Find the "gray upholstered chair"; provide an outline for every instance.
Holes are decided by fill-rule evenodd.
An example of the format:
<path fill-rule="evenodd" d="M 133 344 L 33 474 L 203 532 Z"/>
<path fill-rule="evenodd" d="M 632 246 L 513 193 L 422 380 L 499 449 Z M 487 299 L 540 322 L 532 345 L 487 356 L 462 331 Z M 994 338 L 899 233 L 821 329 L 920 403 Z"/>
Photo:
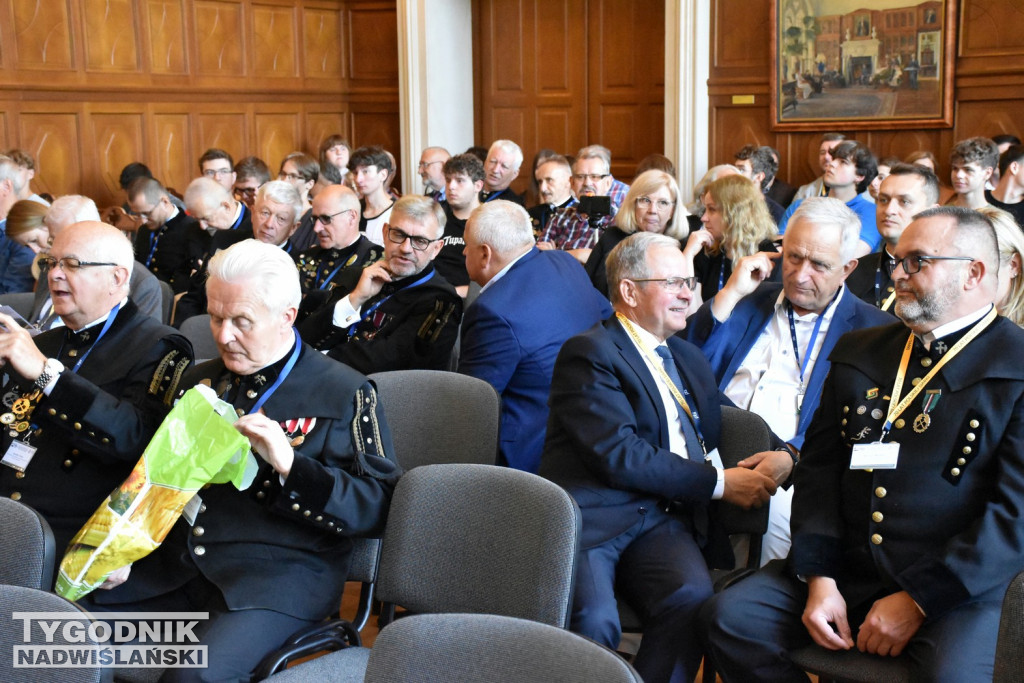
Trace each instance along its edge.
<path fill-rule="evenodd" d="M 997 645 L 993 683 L 1018 683 L 1024 680 L 1024 572 L 1021 572 L 1011 581 L 1003 601 Z"/>
<path fill-rule="evenodd" d="M 532 621 L 502 616 L 479 614 L 432 614 L 411 616 L 398 621 L 382 631 L 369 655 L 365 683 L 392 683 L 396 681 L 444 681 L 448 683 L 534 683 L 538 681 L 557 681 L 561 683 L 638 683 L 642 680 L 633 668 L 610 650 L 588 639 L 565 630 Z"/>
<path fill-rule="evenodd" d="M 83 642 L 73 642 L 66 639 L 65 629 L 59 627 L 53 632 L 49 642 L 38 621 L 30 621 L 30 635 L 27 644 L 24 638 L 23 621 L 13 621 L 13 613 L 20 612 L 66 613 L 69 619 L 88 622 L 89 616 L 74 604 L 54 594 L 22 586 L 0 585 L 0 617 L 5 625 L 0 630 L 0 679 L 7 681 L 60 681 L 64 683 L 89 683 L 109 678 L 100 667 L 79 666 L 63 668 L 14 668 L 14 647 L 24 645 L 67 645 L 79 650 L 99 650 L 100 645 L 87 639 Z"/>
<path fill-rule="evenodd" d="M 170 284 L 163 280 L 159 280 L 159 286 L 161 291 L 162 301 L 161 313 L 162 317 L 161 322 L 165 324 L 170 324 L 175 301 L 175 294 Z"/>
<path fill-rule="evenodd" d="M 479 379 L 450 372 L 429 370 L 403 370 L 370 374 L 377 387 L 380 401 L 393 438 L 397 460 L 406 471 L 424 464 L 457 463 L 495 464 L 497 458 L 500 403 L 499 395 L 490 384 Z"/>
<path fill-rule="evenodd" d="M 10 306 L 24 318 L 28 318 L 32 310 L 35 294 L 34 292 L 18 292 L 0 295 L 0 305 L 6 305 Z"/>
<path fill-rule="evenodd" d="M 220 356 L 210 328 L 210 316 L 206 314 L 189 317 L 181 324 L 180 331 L 192 344 L 196 361 L 213 359 Z"/>
<path fill-rule="evenodd" d="M 488 613 L 532 620 L 562 628 L 568 624 L 577 557 L 580 522 L 578 506 L 562 488 L 534 474 L 489 465 L 445 464 L 418 467 L 403 475 L 396 488 L 382 545 L 377 591 L 379 599 L 388 604 L 401 606 L 414 613 Z M 369 650 L 352 646 L 299 665 L 268 679 L 280 683 L 320 680 L 362 680 Z"/>
<path fill-rule="evenodd" d="M 53 573 L 56 562 L 56 549 L 53 535 L 49 525 L 43 517 L 31 507 L 7 498 L 0 498 L 0 559 L 0 584 L 11 585 L 46 591 L 52 590 L 54 579 Z"/>

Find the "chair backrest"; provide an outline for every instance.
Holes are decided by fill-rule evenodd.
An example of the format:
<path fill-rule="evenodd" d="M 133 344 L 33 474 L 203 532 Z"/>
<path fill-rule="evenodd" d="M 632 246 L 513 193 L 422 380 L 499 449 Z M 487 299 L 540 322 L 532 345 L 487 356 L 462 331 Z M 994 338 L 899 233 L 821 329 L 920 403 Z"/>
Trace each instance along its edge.
<path fill-rule="evenodd" d="M 366 683 L 391 683 L 395 681 L 434 680 L 450 683 L 533 683 L 537 681 L 558 681 L 562 683 L 640 683 L 641 679 L 635 670 L 618 655 L 591 640 L 565 630 L 531 621 L 502 616 L 482 614 L 430 614 L 411 616 L 400 620 L 382 630 L 369 654 L 365 679 Z"/>
<path fill-rule="evenodd" d="M 450 463 L 468 463 L 495 464 L 497 456 L 500 413 L 500 398 L 492 386 L 483 380 L 450 372 L 431 370 L 403 370 L 370 374 L 377 387 L 380 402 L 392 435 L 397 460 L 405 470 L 427 464 Z"/>
<path fill-rule="evenodd" d="M 0 584 L 12 585 L 46 591 L 53 590 L 53 574 L 56 561 L 54 536 L 49 525 L 43 517 L 31 507 L 7 498 L 0 498 L 0 559 Z"/>
<path fill-rule="evenodd" d="M 450 464 L 422 466 L 405 473 L 396 486 L 383 540 L 378 580 L 378 599 L 401 606 L 413 612 L 465 612 L 499 614 L 538 621 L 560 627 L 568 624 L 579 541 L 580 517 L 576 502 L 560 487 L 534 474 L 491 465 Z"/>
<path fill-rule="evenodd" d="M 738 462 L 755 453 L 770 450 L 772 442 L 770 429 L 764 420 L 755 413 L 727 406 L 721 408 L 722 420 L 722 429 L 719 451 L 725 468 L 733 467 Z M 727 534 L 750 534 L 750 549 L 748 567 L 756 568 L 760 565 L 761 545 L 761 538 L 768 528 L 769 516 L 769 507 L 765 505 L 757 509 L 746 510 L 730 504 L 724 503 L 719 506 L 717 513 L 718 518 Z"/>
<path fill-rule="evenodd" d="M 1018 683 L 1024 679 L 1024 572 L 1020 572 L 1011 582 L 1006 592 L 1002 606 L 996 651 L 993 683 Z"/>
<path fill-rule="evenodd" d="M 173 289 L 170 284 L 163 280 L 158 280 L 161 292 L 162 300 L 162 322 L 165 324 L 170 324 L 175 296 Z"/>
<path fill-rule="evenodd" d="M 89 667 L 85 664 L 64 668 L 14 668 L 16 646 L 27 646 L 66 645 L 78 652 L 85 652 L 86 661 L 99 661 L 87 651 L 94 651 L 98 657 L 101 646 L 86 637 L 83 642 L 68 641 L 68 636 L 83 632 L 89 621 L 88 615 L 74 604 L 54 594 L 20 586 L 0 585 L 0 619 L 4 620 L 5 627 L 0 630 L 0 679 L 10 681 L 60 681 L 64 683 L 84 683 L 102 680 L 103 671 L 99 666 Z M 82 623 L 83 629 L 68 629 L 67 633 L 62 625 L 52 631 L 52 637 L 48 639 L 38 620 L 29 620 L 29 637 L 27 641 L 24 636 L 24 620 L 14 620 L 13 615 L 17 612 L 67 613 L 69 619 Z M 54 617 L 47 617 L 51 623 Z"/>
<path fill-rule="evenodd" d="M 188 318 L 181 324 L 180 331 L 192 344 L 196 360 L 208 360 L 218 357 L 218 351 L 210 327 L 210 317 L 207 313 Z"/>
<path fill-rule="evenodd" d="M 31 313 L 34 303 L 35 294 L 32 292 L 19 292 L 0 295 L 0 305 L 8 305 L 20 314 L 24 318 L 28 319 Z"/>

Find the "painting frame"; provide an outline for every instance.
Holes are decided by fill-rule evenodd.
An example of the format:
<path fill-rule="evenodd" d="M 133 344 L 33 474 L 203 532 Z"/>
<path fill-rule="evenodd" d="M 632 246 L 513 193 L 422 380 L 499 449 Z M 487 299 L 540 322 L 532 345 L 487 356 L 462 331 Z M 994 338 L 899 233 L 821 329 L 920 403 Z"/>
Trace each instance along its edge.
<path fill-rule="evenodd" d="M 771 131 L 799 131 L 952 128 L 954 115 L 954 73 L 958 1 L 949 0 L 865 0 L 772 0 L 770 23 L 771 36 L 770 119 Z M 814 7 L 829 7 L 830 14 L 814 14 Z"/>

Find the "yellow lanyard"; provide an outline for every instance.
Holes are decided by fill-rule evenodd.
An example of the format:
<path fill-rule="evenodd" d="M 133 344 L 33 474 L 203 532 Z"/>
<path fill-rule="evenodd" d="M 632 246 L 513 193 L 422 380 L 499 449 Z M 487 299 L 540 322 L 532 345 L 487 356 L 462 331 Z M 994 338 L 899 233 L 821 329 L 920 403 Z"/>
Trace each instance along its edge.
<path fill-rule="evenodd" d="M 892 305 L 897 292 L 893 291 L 886 300 L 881 307 L 881 311 L 888 311 Z"/>
<path fill-rule="evenodd" d="M 652 354 L 641 339 L 630 320 L 620 313 L 616 312 L 617 319 L 657 371 L 673 397 L 685 413 L 693 426 L 704 454 L 708 453 L 703 438 L 694 418 L 692 411 L 687 402 L 675 384 L 664 369 L 663 359 Z"/>
<path fill-rule="evenodd" d="M 904 349 L 890 401 L 888 412 L 881 436 L 879 440 L 881 442 L 889 432 L 893 423 L 916 398 L 938 372 L 943 367 L 975 338 L 990 324 L 995 320 L 998 314 L 994 306 L 987 314 L 944 355 L 915 387 L 900 401 L 900 397 L 913 346 L 914 334 L 910 335 Z"/>

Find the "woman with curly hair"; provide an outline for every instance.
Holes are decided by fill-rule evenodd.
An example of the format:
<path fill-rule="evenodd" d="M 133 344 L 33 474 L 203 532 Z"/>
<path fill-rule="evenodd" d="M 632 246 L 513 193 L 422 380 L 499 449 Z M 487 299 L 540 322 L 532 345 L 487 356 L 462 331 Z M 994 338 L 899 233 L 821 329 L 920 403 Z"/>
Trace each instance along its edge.
<path fill-rule="evenodd" d="M 996 298 L 996 306 L 1000 314 L 1006 317 L 1019 326 L 1024 327 L 1024 277 L 1022 277 L 1022 266 L 1024 266 L 1024 235 L 1010 213 L 994 207 L 987 206 L 976 210 L 990 219 L 995 230 L 999 251 L 998 287 Z"/>
<path fill-rule="evenodd" d="M 677 183 L 671 175 L 659 170 L 649 170 L 640 174 L 633 182 L 615 217 L 616 226 L 604 230 L 597 243 L 592 249 L 585 266 L 592 283 L 604 296 L 608 295 L 605 261 L 609 252 L 629 235 L 639 231 L 664 234 L 681 242 L 686 238 L 689 228 L 686 220 L 687 212 L 682 203 Z"/>
<path fill-rule="evenodd" d="M 774 243 L 779 231 L 770 214 L 759 188 L 746 177 L 739 175 L 727 175 L 709 184 L 701 200 L 705 210 L 701 218 L 703 229 L 691 233 L 683 251 L 684 255 L 693 265 L 693 273 L 699 282 L 694 299 L 708 300 L 721 289 L 731 274 L 733 261 L 760 251 L 778 251 Z M 781 269 L 775 268 L 770 279 L 777 281 L 781 278 Z"/>

